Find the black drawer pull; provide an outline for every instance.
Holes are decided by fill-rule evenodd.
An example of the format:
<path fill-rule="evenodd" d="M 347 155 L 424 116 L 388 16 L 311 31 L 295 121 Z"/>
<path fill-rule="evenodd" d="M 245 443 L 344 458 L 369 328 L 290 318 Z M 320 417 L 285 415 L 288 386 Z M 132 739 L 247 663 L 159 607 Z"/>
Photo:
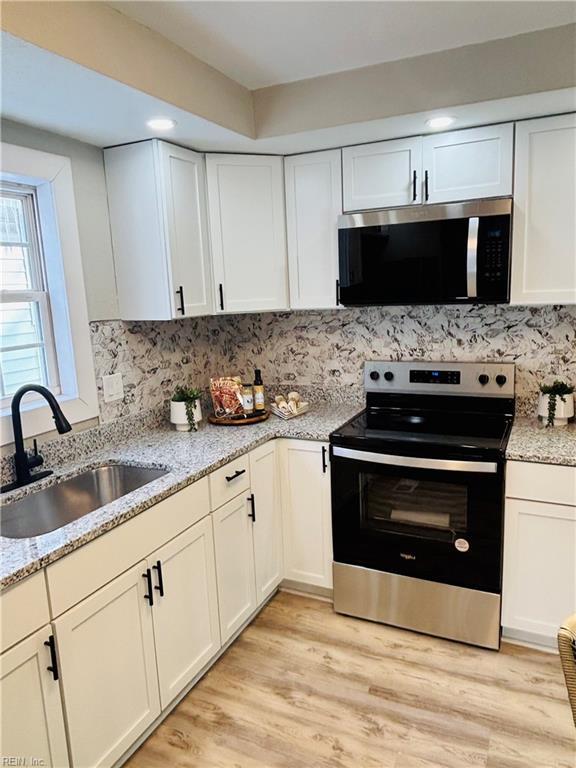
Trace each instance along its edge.
<path fill-rule="evenodd" d="M 223 286 L 221 282 L 219 285 L 219 298 L 220 308 L 223 312 L 224 308 Z"/>
<path fill-rule="evenodd" d="M 248 497 L 247 496 L 247 500 L 251 502 L 251 511 L 248 515 L 252 520 L 255 524 L 256 520 L 255 499 L 255 497 L 253 493 Z"/>
<path fill-rule="evenodd" d="M 245 470 L 236 470 L 234 474 L 229 476 L 226 476 L 225 478 L 227 482 L 230 482 L 234 480 L 238 477 L 242 475 L 247 471 Z"/>
<path fill-rule="evenodd" d="M 322 446 L 322 469 L 323 473 L 326 473 L 327 469 L 327 465 L 326 458 L 327 450 L 325 446 Z"/>
<path fill-rule="evenodd" d="M 55 644 L 55 639 L 53 635 L 50 635 L 48 641 L 44 641 L 44 645 L 48 647 L 50 651 L 51 664 L 45 668 L 49 671 L 52 672 L 53 678 L 56 682 L 59 678 L 59 674 L 56 651 Z"/>
<path fill-rule="evenodd" d="M 152 577 L 151 570 L 148 568 L 145 573 L 142 574 L 142 578 L 146 579 L 148 592 L 144 594 L 144 598 L 148 600 L 150 606 L 153 606 L 154 602 L 153 597 L 153 592 Z"/>
<path fill-rule="evenodd" d="M 417 174 L 416 170 L 413 171 L 412 188 L 412 202 L 416 201 L 417 197 Z"/>
<path fill-rule="evenodd" d="M 429 174 L 428 170 L 426 170 L 424 179 L 425 185 L 425 201 L 428 201 L 429 197 Z"/>
<path fill-rule="evenodd" d="M 160 560 L 157 560 L 156 564 L 151 567 L 157 571 L 158 581 L 158 585 L 153 588 L 159 592 L 161 597 L 164 597 L 164 587 L 163 580 L 162 565 Z"/>

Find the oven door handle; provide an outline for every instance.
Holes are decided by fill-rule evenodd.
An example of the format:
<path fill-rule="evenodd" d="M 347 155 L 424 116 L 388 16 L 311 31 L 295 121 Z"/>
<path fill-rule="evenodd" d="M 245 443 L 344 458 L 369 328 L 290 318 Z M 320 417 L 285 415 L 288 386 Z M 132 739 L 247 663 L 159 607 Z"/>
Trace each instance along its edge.
<path fill-rule="evenodd" d="M 460 472 L 485 473 L 495 474 L 498 470 L 497 462 L 468 461 L 436 459 L 385 454 L 380 453 L 346 448 L 334 446 L 332 450 L 334 456 L 370 463 L 382 464 L 401 467 L 411 467 L 419 469 L 427 469 Z"/>

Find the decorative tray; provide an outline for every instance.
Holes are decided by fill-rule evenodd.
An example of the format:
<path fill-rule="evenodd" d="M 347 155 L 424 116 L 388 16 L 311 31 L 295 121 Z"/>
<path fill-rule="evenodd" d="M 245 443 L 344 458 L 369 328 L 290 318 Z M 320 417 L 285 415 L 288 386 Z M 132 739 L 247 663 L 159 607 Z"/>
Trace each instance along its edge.
<path fill-rule="evenodd" d="M 271 412 L 284 420 L 288 420 L 302 415 L 310 410 L 310 406 L 309 404 L 299 409 L 297 413 L 286 413 L 280 409 L 274 404 L 272 403 L 270 407 Z"/>
<path fill-rule="evenodd" d="M 270 411 L 265 411 L 257 415 L 253 415 L 249 416 L 241 415 L 234 417 L 217 417 L 211 413 L 208 417 L 208 421 L 212 424 L 227 426 L 241 426 L 259 423 L 269 419 Z"/>

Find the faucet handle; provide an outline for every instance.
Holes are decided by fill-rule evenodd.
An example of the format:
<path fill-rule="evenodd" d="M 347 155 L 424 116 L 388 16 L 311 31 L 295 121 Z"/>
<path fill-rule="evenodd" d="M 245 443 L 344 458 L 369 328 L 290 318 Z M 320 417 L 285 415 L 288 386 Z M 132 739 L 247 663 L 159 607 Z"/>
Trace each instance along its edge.
<path fill-rule="evenodd" d="M 44 460 L 42 456 L 39 454 L 37 441 L 36 438 L 33 441 L 33 448 L 32 453 L 27 453 L 28 464 L 29 468 L 34 468 L 42 465 Z"/>

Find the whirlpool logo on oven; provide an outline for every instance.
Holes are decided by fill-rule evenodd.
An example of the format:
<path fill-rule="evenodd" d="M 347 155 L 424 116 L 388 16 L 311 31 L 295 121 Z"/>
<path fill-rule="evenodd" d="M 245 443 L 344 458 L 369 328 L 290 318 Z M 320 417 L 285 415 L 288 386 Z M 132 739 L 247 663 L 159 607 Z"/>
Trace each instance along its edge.
<path fill-rule="evenodd" d="M 414 554 L 408 553 L 403 553 L 401 552 L 399 556 L 405 560 L 416 560 L 416 556 Z"/>

